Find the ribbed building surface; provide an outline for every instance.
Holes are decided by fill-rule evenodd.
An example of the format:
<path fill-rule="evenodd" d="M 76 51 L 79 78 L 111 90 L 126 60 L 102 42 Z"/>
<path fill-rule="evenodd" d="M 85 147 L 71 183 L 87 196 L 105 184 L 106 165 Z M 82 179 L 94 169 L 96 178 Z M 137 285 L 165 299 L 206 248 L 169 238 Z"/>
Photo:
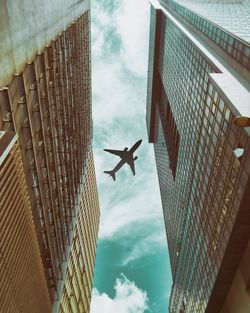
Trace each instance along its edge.
<path fill-rule="evenodd" d="M 0 132 L 0 287 L 0 312 L 3 313 L 39 313 L 50 312 L 51 308 L 51 303 L 43 269 L 42 260 L 39 253 L 39 248 L 34 225 L 24 172 L 20 149 L 17 140 L 17 136 L 11 132 Z"/>
<path fill-rule="evenodd" d="M 78 312 L 89 312 L 94 272 L 94 268 L 96 253 L 96 244 L 98 233 L 99 217 L 100 213 L 98 200 L 94 166 L 92 151 L 90 149 L 87 159 L 87 166 L 84 178 L 83 189 L 80 201 L 80 207 L 76 222 L 76 226 L 74 231 L 73 240 L 71 246 L 70 256 L 68 262 L 64 285 L 60 303 L 61 303 L 59 313 Z"/>
<path fill-rule="evenodd" d="M 27 0 L 23 2 L 16 0 L 2 0 L 0 14 L 0 69 L 0 87 L 8 85 L 11 81 L 14 73 L 21 73 L 26 66 L 26 62 L 29 62 L 34 59 L 36 54 L 42 52 L 46 45 L 50 45 L 52 39 L 65 30 L 69 25 L 90 8 L 90 0 L 55 0 L 51 1 L 45 0 Z"/>
<path fill-rule="evenodd" d="M 188 4 L 182 7 L 176 1 L 164 1 L 151 11 L 150 43 L 147 112 L 146 117 L 149 139 L 154 144 L 171 264 L 173 283 L 170 301 L 169 313 L 214 313 L 218 312 L 243 313 L 250 305 L 249 285 L 250 273 L 242 267 L 241 289 L 235 288 L 232 292 L 241 301 L 235 301 L 232 311 L 227 310 L 224 305 L 243 256 L 250 261 L 248 250 L 250 231 L 250 201 L 249 197 L 250 179 L 250 134 L 249 127 L 243 128 L 236 125 L 235 118 L 239 116 L 250 116 L 250 87 L 245 75 L 248 71 L 247 67 L 250 61 L 249 54 L 246 59 L 234 52 L 229 56 L 220 40 L 209 38 L 199 25 L 205 26 L 211 23 L 187 8 Z M 224 40 L 230 40 L 227 32 L 213 24 L 212 29 Z M 248 53 L 249 46 L 245 41 L 242 47 L 242 54 Z M 228 63 L 229 58 L 238 65 L 233 68 Z M 242 42 L 234 33 L 235 42 Z M 217 44 L 217 50 L 213 49 L 214 39 Z M 214 5 L 217 1 L 208 1 Z M 241 48 L 233 43 L 236 49 Z"/>
<path fill-rule="evenodd" d="M 71 292 L 71 301 L 76 298 L 77 306 L 72 302 L 70 307 L 73 312 L 89 312 L 89 308 L 99 217 L 99 209 L 91 145 L 92 137 L 91 93 L 90 34 L 90 22 L 89 1 L 78 2 L 72 1 L 64 3 L 71 11 L 58 7 L 53 12 L 55 4 L 44 5 L 44 24 L 34 24 L 34 29 L 30 28 L 30 34 L 25 24 L 19 39 L 13 31 L 17 26 L 17 20 L 11 22 L 16 13 L 15 8 L 9 4 L 7 18 L 8 22 L 0 33 L 0 37 L 10 34 L 13 44 L 10 58 L 6 52 L 4 47 L 0 46 L 0 50 L 8 63 L 6 75 L 1 72 L 0 82 L 10 81 L 0 89 L 0 130 L 11 131 L 17 134 L 26 180 L 28 193 L 47 285 L 53 305 L 53 312 L 59 311 L 67 273 L 72 270 L 73 281 L 77 280 L 80 289 L 74 288 Z M 28 44 L 36 53 L 22 55 L 21 50 L 27 53 L 25 46 L 20 50 L 16 44 L 20 38 L 24 39 L 21 45 Z M 22 70 L 9 79 L 11 70 L 16 68 Z M 84 230 L 80 228 L 82 219 L 85 219 Z M 34 1 L 34 8 L 39 8 L 40 2 Z M 27 18 L 27 24 L 32 23 L 30 14 Z M 19 20 L 19 27 L 23 26 L 23 20 Z M 75 17 L 77 12 L 82 12 L 81 16 Z M 78 246 L 76 255 L 74 246 Z M 52 27 L 46 30 L 43 26 Z M 35 17 L 39 11 L 34 11 Z M 94 230 L 88 232 L 89 227 Z M 74 239 L 77 233 L 78 240 Z M 18 259 L 21 266 L 22 260 Z M 76 294 L 72 295 L 73 290 Z"/>

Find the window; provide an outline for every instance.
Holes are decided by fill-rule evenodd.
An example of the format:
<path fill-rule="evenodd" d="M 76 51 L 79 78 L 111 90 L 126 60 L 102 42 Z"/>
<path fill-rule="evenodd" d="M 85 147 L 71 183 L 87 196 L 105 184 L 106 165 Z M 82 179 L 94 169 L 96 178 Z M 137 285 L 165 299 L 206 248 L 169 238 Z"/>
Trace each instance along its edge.
<path fill-rule="evenodd" d="M 174 117 L 163 85 L 161 79 L 160 81 L 160 95 L 158 103 L 160 117 L 162 125 L 162 127 L 164 131 L 165 142 L 167 147 L 170 165 L 169 163 L 169 166 L 172 172 L 174 179 L 176 174 L 177 164 L 179 145 L 180 137 Z"/>

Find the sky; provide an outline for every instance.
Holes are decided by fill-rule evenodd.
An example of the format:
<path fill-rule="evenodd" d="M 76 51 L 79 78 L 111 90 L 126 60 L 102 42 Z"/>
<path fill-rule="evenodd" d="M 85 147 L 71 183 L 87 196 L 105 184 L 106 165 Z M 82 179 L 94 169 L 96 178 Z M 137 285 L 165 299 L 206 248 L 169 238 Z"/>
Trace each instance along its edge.
<path fill-rule="evenodd" d="M 170 269 L 157 174 L 153 150 L 153 145 L 148 143 L 145 118 L 149 35 L 150 5 L 146 0 L 91 0 L 92 64 L 92 94 L 94 133 L 93 146 L 101 214 L 94 280 L 94 285 L 91 304 L 91 313 L 147 313 L 166 313 L 167 311 L 172 281 Z M 120 159 L 102 150 L 106 148 L 119 149 L 129 148 L 139 139 L 143 140 L 141 145 L 136 152 L 138 158 L 135 162 L 136 176 L 132 175 L 130 168 L 126 165 L 117 173 L 115 182 L 102 171 L 113 169 Z"/>

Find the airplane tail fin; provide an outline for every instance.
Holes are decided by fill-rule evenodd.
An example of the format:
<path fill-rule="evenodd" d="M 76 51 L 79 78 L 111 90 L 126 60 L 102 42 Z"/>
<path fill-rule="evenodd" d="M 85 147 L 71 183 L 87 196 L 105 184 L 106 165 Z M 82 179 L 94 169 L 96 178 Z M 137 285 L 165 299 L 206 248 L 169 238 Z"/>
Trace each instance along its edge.
<path fill-rule="evenodd" d="M 112 177 L 115 182 L 116 176 L 115 178 L 115 173 L 112 171 L 104 171 L 104 173 L 109 174 L 111 177 L 112 175 Z"/>

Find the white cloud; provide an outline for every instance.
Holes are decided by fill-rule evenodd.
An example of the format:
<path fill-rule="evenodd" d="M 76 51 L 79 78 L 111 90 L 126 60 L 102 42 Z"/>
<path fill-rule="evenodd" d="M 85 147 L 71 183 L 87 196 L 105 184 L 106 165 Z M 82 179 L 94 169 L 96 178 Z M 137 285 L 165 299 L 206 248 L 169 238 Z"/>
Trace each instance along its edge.
<path fill-rule="evenodd" d="M 106 129 L 115 121 L 120 117 L 124 120 L 134 118 L 138 113 L 138 103 L 140 103 L 145 96 L 139 91 L 135 92 L 133 84 L 131 87 L 131 82 L 128 78 L 124 77 L 124 73 L 121 65 L 116 59 L 116 55 L 112 58 L 110 57 L 106 64 L 97 60 L 95 64 L 95 69 L 93 72 L 93 115 L 95 124 Z"/>
<path fill-rule="evenodd" d="M 100 195 L 101 209 L 101 218 L 99 232 L 99 240 L 119 240 L 129 247 L 127 254 L 121 262 L 121 265 L 125 266 L 137 259 L 150 254 L 154 254 L 161 249 L 166 249 L 166 238 L 160 199 L 160 196 L 154 160 L 153 147 L 143 142 L 137 153 L 139 158 L 135 165 L 137 175 L 133 177 L 129 167 L 126 164 L 117 174 L 117 179 L 115 182 L 107 175 L 103 174 L 103 170 L 108 170 L 113 168 L 119 160 L 116 156 L 104 152 L 95 155 L 95 162 L 99 189 L 103 191 Z M 116 132 L 103 140 L 104 148 L 122 149 L 126 146 L 130 147 L 124 137 L 129 135 L 118 131 L 118 137 Z M 113 146 L 115 142 L 117 146 Z M 133 239 L 131 242 L 131 235 Z M 142 237 L 139 236 L 143 233 Z"/>
<path fill-rule="evenodd" d="M 119 236 L 122 243 L 136 236 L 135 231 L 139 229 L 144 233 L 144 238 L 138 238 L 132 243 L 127 255 L 123 261 L 123 265 L 127 265 L 134 260 L 155 252 L 166 243 L 165 232 L 161 207 L 160 197 L 153 152 L 153 146 L 149 146 L 146 133 L 145 113 L 146 99 L 146 83 L 149 40 L 148 36 L 149 24 L 149 4 L 147 0 L 127 0 L 114 2 L 114 7 L 110 9 L 111 2 L 105 3 L 94 1 L 92 5 L 92 13 L 95 17 L 92 29 L 93 81 L 93 103 L 95 163 L 101 210 L 101 221 L 99 231 L 99 240 L 116 240 Z M 139 138 L 143 138 L 143 143 L 137 151 L 139 158 L 135 165 L 137 175 L 133 177 L 127 164 L 117 173 L 117 179 L 114 183 L 112 178 L 102 172 L 112 169 L 120 159 L 102 151 L 104 148 L 123 149 L 130 146 Z M 152 232 L 145 233 L 145 229 L 151 229 Z"/>
<path fill-rule="evenodd" d="M 147 0 L 97 0 L 92 2 L 92 77 L 94 133 L 94 153 L 96 174 L 97 178 L 101 213 L 101 221 L 99 231 L 99 239 L 108 244 L 112 241 L 117 241 L 122 248 L 116 252 L 120 254 L 116 266 L 124 267 L 124 270 L 138 264 L 145 264 L 143 257 L 149 254 L 154 265 L 154 257 L 161 251 L 166 248 L 166 240 L 155 161 L 153 151 L 153 146 L 148 144 L 146 132 L 145 113 L 147 86 L 146 82 L 148 57 L 149 4 Z M 115 287 L 116 293 L 114 298 L 95 289 L 92 296 L 91 313 L 143 313 L 147 306 L 152 306 L 147 299 L 147 295 L 132 282 L 122 276 L 117 279 Z M 103 151 L 104 148 L 119 149 L 130 148 L 133 143 L 140 138 L 144 139 L 136 154 L 140 158 L 135 162 L 136 176 L 132 175 L 130 169 L 126 164 L 117 174 L 116 182 L 102 171 L 112 169 L 120 159 Z M 140 262 L 132 263 L 139 258 Z"/>
<path fill-rule="evenodd" d="M 131 175 L 129 167 L 122 171 L 127 171 L 128 177 L 122 180 L 121 173 L 116 174 L 118 175 L 116 183 L 109 177 L 102 174 L 100 181 L 102 190 L 106 190 L 106 193 L 101 197 L 102 211 L 99 235 L 99 240 L 120 240 L 126 248 L 127 254 L 121 262 L 121 266 L 125 266 L 134 261 L 147 255 L 156 254 L 161 249 L 167 249 L 167 244 L 164 225 L 156 174 L 154 167 L 150 169 L 150 163 L 146 166 L 140 158 L 140 153 L 138 158 L 142 164 L 138 163 L 137 174 L 136 178 Z M 102 163 L 103 168 L 109 168 L 99 155 L 98 160 Z M 145 157 L 146 161 L 154 156 L 149 152 Z"/>
<path fill-rule="evenodd" d="M 166 243 L 167 245 L 165 231 L 159 232 L 154 229 L 154 233 L 149 234 L 137 241 L 136 245 L 132 246 L 132 249 L 122 261 L 122 266 L 126 266 L 130 263 L 138 259 L 147 255 L 151 255 L 157 252 L 158 249 L 166 249 Z M 147 226 L 151 226 L 152 228 L 152 224 Z M 159 227 L 160 230 L 163 227 Z"/>
<path fill-rule="evenodd" d="M 135 283 L 128 280 L 125 275 L 121 274 L 119 278 L 116 279 L 115 290 L 115 295 L 114 299 L 110 298 L 107 294 L 103 293 L 99 293 L 99 291 L 94 287 L 92 294 L 91 307 L 90 312 L 93 313 L 118 313 L 116 312 L 123 313 L 143 313 L 148 308 L 147 304 L 148 300 L 146 292 L 139 289 L 135 284 Z"/>
<path fill-rule="evenodd" d="M 135 195 L 130 195 L 128 190 L 125 194 L 127 198 L 121 199 L 116 199 L 119 201 L 117 203 L 113 203 L 108 201 L 103 203 L 103 209 L 105 214 L 101 220 L 100 230 L 99 237 L 101 239 L 106 238 L 106 239 L 114 237 L 125 231 L 131 224 L 137 224 L 137 226 L 144 225 L 148 222 L 152 224 L 152 223 L 156 222 L 159 216 L 159 210 L 155 209 L 155 195 L 150 192 L 150 188 L 146 185 L 147 183 L 146 181 L 143 190 L 145 192 L 140 192 Z M 137 191 L 139 186 L 134 186 L 137 187 Z"/>
<path fill-rule="evenodd" d="M 117 55 L 118 63 L 133 74 L 142 78 L 145 78 L 147 71 L 147 52 L 149 44 L 148 32 L 149 28 L 149 12 L 150 6 L 147 0 L 128 0 L 124 1 L 119 1 L 119 4 L 112 11 L 108 11 L 104 5 L 94 0 L 91 10 L 95 12 L 94 16 L 99 17 L 94 20 L 92 27 L 92 45 L 93 59 L 101 58 L 104 63 L 110 63 L 109 56 L 105 55 L 107 40 L 111 37 L 119 39 L 121 46 Z M 106 60 L 102 58 L 106 56 Z"/>
<path fill-rule="evenodd" d="M 117 26 L 117 31 L 120 36 L 122 42 L 121 57 L 127 69 L 136 75 L 141 77 L 145 77 L 147 72 L 147 53 L 149 42 L 148 34 L 149 24 L 149 5 L 148 1 L 144 0 L 127 0 L 122 2 L 122 4 L 117 13 L 115 17 L 115 22 Z"/>
<path fill-rule="evenodd" d="M 111 239 L 117 237 L 120 233 L 124 233 L 132 225 L 137 227 L 144 227 L 147 223 L 152 224 L 159 225 L 159 229 L 155 229 L 158 237 L 159 230 L 164 231 L 159 189 L 157 182 L 156 167 L 153 161 L 154 156 L 152 149 L 148 149 L 147 144 L 143 142 L 137 153 L 138 159 L 135 164 L 137 174 L 134 178 L 128 165 L 125 165 L 117 174 L 117 178 L 115 182 L 107 175 L 101 171 L 108 170 L 113 168 L 119 160 L 116 156 L 103 152 L 95 156 L 97 170 L 100 165 L 101 170 L 96 173 L 101 176 L 98 178 L 99 188 L 104 192 L 100 195 L 102 212 L 99 235 L 99 239 Z M 119 145 L 113 148 L 123 148 L 128 145 L 123 140 L 124 134 L 120 139 Z M 108 143 L 106 147 L 112 147 Z"/>
<path fill-rule="evenodd" d="M 147 74 L 148 39 L 149 19 L 149 5 L 146 0 L 127 0 L 119 2 L 119 6 L 115 7 L 112 11 L 108 11 L 106 7 L 97 1 L 93 2 L 92 11 L 96 17 L 92 27 L 93 82 L 92 86 L 93 92 L 93 116 L 96 125 L 109 127 L 112 122 L 119 118 L 131 119 L 144 112 L 138 104 L 145 106 L 146 98 L 146 82 L 145 78 Z M 114 40 L 113 49 L 109 46 Z M 137 80 L 141 77 L 141 81 Z"/>
<path fill-rule="evenodd" d="M 112 13 L 111 16 L 104 8 L 102 4 L 97 1 L 93 1 L 92 8 L 92 13 L 94 10 L 94 16 L 99 18 L 95 18 L 93 23 L 91 25 L 91 33 L 92 53 L 93 59 L 96 60 L 97 58 L 101 58 L 103 53 L 105 52 L 105 39 L 107 38 L 108 34 L 114 27 L 114 22 L 112 17 Z"/>

